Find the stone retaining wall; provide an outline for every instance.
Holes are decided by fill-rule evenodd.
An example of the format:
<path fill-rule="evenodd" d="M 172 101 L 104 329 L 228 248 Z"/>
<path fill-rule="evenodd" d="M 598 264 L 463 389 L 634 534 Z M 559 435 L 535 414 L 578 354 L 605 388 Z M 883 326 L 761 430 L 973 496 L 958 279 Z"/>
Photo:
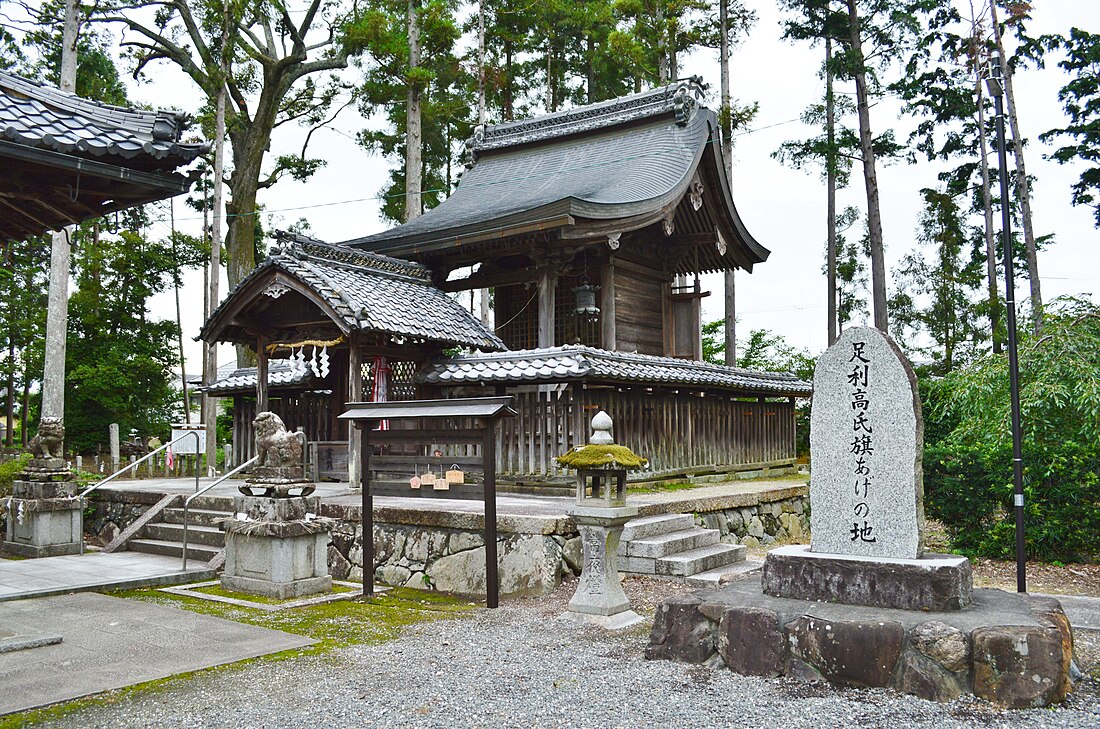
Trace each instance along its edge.
<path fill-rule="evenodd" d="M 105 544 L 109 543 L 163 497 L 161 493 L 137 491 L 111 491 L 106 490 L 93 492 L 88 498 L 88 506 L 85 510 L 84 519 L 84 532 L 86 537 L 96 536 Z"/>
<path fill-rule="evenodd" d="M 753 506 L 729 508 L 710 512 L 695 512 L 695 522 L 700 527 L 720 530 L 722 542 L 742 544 L 749 548 L 778 543 L 800 543 L 808 540 L 810 534 L 809 521 L 809 496 L 795 496 L 779 501 L 766 501 Z"/>

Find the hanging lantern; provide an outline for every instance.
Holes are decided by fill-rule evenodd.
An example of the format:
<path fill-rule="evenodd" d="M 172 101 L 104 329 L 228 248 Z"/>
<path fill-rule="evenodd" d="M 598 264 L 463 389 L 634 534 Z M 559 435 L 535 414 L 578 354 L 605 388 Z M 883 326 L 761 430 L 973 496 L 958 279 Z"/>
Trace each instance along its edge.
<path fill-rule="evenodd" d="M 596 295 L 597 287 L 585 282 L 573 289 L 575 300 L 574 314 L 581 317 L 595 317 L 599 315 L 600 310 L 596 303 Z"/>

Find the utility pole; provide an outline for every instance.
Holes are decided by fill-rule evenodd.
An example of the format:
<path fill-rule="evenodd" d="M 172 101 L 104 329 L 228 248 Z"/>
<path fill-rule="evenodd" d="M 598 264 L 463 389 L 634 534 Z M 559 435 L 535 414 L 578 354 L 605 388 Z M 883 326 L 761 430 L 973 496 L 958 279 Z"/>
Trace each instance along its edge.
<path fill-rule="evenodd" d="M 720 51 L 721 135 L 723 159 L 727 178 L 732 178 L 732 133 L 729 71 L 728 0 L 719 0 L 720 16 Z M 726 365 L 736 366 L 736 314 L 735 269 L 724 270 L 725 338 L 724 356 Z"/>
<path fill-rule="evenodd" d="M 64 229 L 52 234 L 50 272 L 42 397 L 41 418 L 64 418 L 65 392 L 68 286 L 71 256 L 71 229 Z M 77 61 L 77 45 L 79 30 L 79 8 L 76 0 L 66 0 L 64 10 L 61 63 L 59 71 L 59 84 L 62 91 L 75 93 Z"/>

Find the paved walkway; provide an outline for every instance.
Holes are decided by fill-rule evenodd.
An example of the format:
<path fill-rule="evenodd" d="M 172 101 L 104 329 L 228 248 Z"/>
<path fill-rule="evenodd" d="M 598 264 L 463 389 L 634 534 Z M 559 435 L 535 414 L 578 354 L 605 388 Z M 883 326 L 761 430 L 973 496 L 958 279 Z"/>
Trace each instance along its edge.
<path fill-rule="evenodd" d="M 178 584 L 213 578 L 214 572 L 200 563 L 183 572 L 179 558 L 131 552 L 105 553 L 90 552 L 83 555 L 62 556 L 33 559 L 11 560 L 0 559 L 0 602 L 76 592 Z"/>
<path fill-rule="evenodd" d="M 175 608 L 96 594 L 86 593 L 0 603 L 0 629 L 17 634 L 53 633 L 63 638 L 58 644 L 0 654 L 0 715 L 11 713 L 183 673 L 309 645 L 315 641 L 296 635 L 257 627 Z"/>

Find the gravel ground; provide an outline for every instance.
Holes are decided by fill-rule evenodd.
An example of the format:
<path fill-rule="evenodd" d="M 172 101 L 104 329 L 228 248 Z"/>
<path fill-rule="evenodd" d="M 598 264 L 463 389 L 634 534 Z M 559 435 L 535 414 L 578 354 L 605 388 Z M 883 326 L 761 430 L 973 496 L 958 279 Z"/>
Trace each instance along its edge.
<path fill-rule="evenodd" d="M 942 705 L 883 690 L 858 690 L 738 676 L 726 670 L 642 659 L 649 626 L 615 636 L 558 619 L 575 585 L 569 584 L 543 600 L 508 601 L 497 611 L 479 610 L 468 617 L 424 624 L 408 631 L 399 639 L 382 645 L 349 647 L 326 655 L 279 662 L 257 662 L 235 670 L 205 672 L 169 688 L 128 697 L 66 716 L 51 726 L 79 727 L 448 727 L 702 727 L 781 726 L 785 729 L 840 727 L 1095 727 L 1100 726 L 1100 681 L 1086 678 L 1067 702 L 1053 709 L 1003 712 L 973 698 Z M 683 587 L 633 578 L 626 584 L 635 606 L 649 612 L 654 604 Z M 1079 637 L 1086 670 L 1100 665 L 1097 635 Z"/>

